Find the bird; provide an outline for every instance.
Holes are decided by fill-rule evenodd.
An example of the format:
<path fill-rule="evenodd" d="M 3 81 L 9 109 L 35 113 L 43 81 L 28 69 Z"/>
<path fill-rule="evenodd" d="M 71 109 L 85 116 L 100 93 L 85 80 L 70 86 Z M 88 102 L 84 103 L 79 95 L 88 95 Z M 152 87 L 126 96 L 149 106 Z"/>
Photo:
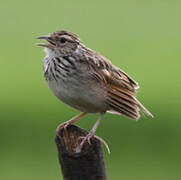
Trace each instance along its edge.
<path fill-rule="evenodd" d="M 108 147 L 107 143 L 101 138 L 95 135 L 98 126 L 103 117 L 106 112 L 121 115 L 133 120 L 139 120 L 141 110 L 149 116 L 153 117 L 153 115 L 137 100 L 136 95 L 137 90 L 139 87 L 138 83 L 122 70 L 114 65 L 111 61 L 99 53 L 89 48 L 80 40 L 79 36 L 66 30 L 58 30 L 47 35 L 38 37 L 37 39 L 46 40 L 46 43 L 39 43 L 36 45 L 44 47 L 45 55 L 43 63 L 43 68 L 44 76 L 50 89 L 58 99 L 81 112 L 80 114 L 63 123 L 58 126 L 56 132 L 58 133 L 62 128 L 66 128 L 88 113 L 98 113 L 99 117 L 90 132 L 81 140 L 80 147 L 82 148 L 86 141 L 90 144 L 93 137 L 98 139 Z"/>

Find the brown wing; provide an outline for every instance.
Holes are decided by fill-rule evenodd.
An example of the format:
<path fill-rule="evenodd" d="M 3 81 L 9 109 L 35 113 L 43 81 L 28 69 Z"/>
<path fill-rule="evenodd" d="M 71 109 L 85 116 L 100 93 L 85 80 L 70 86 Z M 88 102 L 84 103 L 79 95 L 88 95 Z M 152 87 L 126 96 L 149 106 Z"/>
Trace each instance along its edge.
<path fill-rule="evenodd" d="M 100 79 L 101 79 L 101 83 L 102 81 L 106 87 L 108 95 L 107 98 L 107 102 L 109 107 L 108 112 L 116 113 L 121 114 L 135 120 L 139 119 L 140 115 L 139 110 L 141 109 L 147 114 L 153 117 L 153 115 L 136 99 L 135 94 L 136 96 L 136 91 L 139 87 L 137 82 L 135 81 L 124 72 L 118 68 L 113 65 L 106 59 L 97 59 L 95 64 L 94 65 L 95 74 L 94 75 Z"/>

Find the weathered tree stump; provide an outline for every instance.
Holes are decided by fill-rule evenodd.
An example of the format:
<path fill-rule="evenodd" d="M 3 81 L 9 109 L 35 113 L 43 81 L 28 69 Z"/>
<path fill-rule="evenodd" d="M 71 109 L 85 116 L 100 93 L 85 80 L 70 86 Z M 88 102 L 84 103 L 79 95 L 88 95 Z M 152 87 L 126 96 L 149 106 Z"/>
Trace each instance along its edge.
<path fill-rule="evenodd" d="M 82 149 L 78 148 L 80 147 L 81 140 L 80 137 L 85 136 L 89 133 L 88 132 L 74 125 L 69 125 L 66 130 L 64 129 L 60 130 L 56 136 L 55 140 L 57 145 L 59 160 L 64 180 L 107 180 L 104 159 L 102 146 L 100 141 L 94 138 L 91 139 L 91 144 L 85 143 Z"/>

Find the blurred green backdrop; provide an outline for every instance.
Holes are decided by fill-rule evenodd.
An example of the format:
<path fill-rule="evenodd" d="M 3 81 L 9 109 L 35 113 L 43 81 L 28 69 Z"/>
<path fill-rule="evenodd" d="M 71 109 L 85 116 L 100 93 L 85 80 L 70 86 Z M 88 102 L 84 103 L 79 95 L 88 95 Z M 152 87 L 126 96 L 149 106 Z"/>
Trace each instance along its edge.
<path fill-rule="evenodd" d="M 137 179 L 142 180 L 181 179 L 181 122 L 180 115 L 181 99 L 180 94 L 181 82 L 180 78 L 181 40 L 181 0 L 153 0 L 149 1 L 139 0 L 122 0 L 102 1 L 70 0 L 66 1 L 58 0 L 28 0 L 21 0 L 11 1 L 1 1 L 0 14 L 1 25 L 0 32 L 1 36 L 0 49 L 0 75 L 1 79 L 0 98 L 0 179 L 28 180 L 37 179 L 51 180 L 61 179 L 60 171 L 54 139 L 56 126 L 60 123 L 71 118 L 79 112 L 64 104 L 54 97 L 48 88 L 42 74 L 42 62 L 44 55 L 43 49 L 35 45 L 38 41 L 36 36 L 45 35 L 56 30 L 65 29 L 80 35 L 81 39 L 91 48 L 100 52 L 138 81 L 141 87 L 138 94 L 138 98 L 155 116 L 154 120 L 143 116 L 139 122 L 131 121 L 121 116 L 106 114 L 96 134 L 106 139 L 112 152 L 109 156 L 105 149 L 105 158 L 109 180 L 117 180 L 121 179 L 128 180 Z M 77 124 L 89 131 L 98 115 L 89 115 L 80 120 Z"/>

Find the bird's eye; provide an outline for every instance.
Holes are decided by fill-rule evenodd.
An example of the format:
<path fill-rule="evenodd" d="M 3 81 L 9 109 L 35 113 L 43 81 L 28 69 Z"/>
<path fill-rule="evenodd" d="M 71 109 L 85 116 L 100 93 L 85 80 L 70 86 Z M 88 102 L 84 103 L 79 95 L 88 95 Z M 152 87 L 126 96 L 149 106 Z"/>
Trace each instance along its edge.
<path fill-rule="evenodd" d="M 63 43 L 65 43 L 67 41 L 66 38 L 62 37 L 61 39 L 60 37 L 60 42 Z"/>

